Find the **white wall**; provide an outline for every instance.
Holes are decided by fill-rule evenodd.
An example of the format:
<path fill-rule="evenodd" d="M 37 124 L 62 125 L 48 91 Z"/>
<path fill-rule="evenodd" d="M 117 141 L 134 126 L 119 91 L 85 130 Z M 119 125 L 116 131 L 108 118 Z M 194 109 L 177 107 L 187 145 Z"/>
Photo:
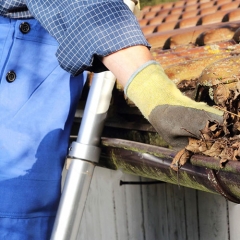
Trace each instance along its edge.
<path fill-rule="evenodd" d="M 153 180 L 142 179 L 136 176 L 127 175 L 120 172 L 97 167 L 92 181 L 79 233 L 79 240 L 182 240 L 240 240 L 240 234 L 239 220 L 240 212 L 240 206 L 227 201 L 221 196 L 198 191 L 170 184 L 140 185 L 119 185 L 119 180 L 130 181 L 151 181 Z"/>

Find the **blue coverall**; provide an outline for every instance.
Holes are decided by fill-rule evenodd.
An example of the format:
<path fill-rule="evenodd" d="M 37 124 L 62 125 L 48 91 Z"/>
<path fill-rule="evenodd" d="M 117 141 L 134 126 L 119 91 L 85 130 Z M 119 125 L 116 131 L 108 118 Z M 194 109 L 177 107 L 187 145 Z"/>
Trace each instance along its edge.
<path fill-rule="evenodd" d="M 0 17 L 0 68 L 1 74 L 0 97 L 0 222 L 0 240 L 40 240 L 49 239 L 60 196 L 61 173 L 68 146 L 68 139 L 76 105 L 82 90 L 84 80 L 82 74 L 76 77 L 71 77 L 69 73 L 61 69 L 55 56 L 58 45 L 55 39 L 48 34 L 35 19 L 16 20 Z M 27 34 L 21 32 L 21 24 L 29 23 L 32 29 Z"/>

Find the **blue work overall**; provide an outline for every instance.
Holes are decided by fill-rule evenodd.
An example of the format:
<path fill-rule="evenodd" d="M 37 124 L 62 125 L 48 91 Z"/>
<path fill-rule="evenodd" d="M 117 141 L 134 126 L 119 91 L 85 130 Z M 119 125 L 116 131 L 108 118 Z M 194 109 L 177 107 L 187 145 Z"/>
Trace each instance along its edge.
<path fill-rule="evenodd" d="M 49 239 L 58 205 L 60 195 L 61 173 L 65 157 L 67 153 L 70 130 L 75 110 L 84 82 L 83 74 L 72 78 L 70 74 L 60 68 L 55 55 L 58 45 L 54 38 L 45 31 L 35 19 L 16 20 L 0 17 L 0 72 L 1 76 L 0 89 L 0 240 L 42 240 Z"/>

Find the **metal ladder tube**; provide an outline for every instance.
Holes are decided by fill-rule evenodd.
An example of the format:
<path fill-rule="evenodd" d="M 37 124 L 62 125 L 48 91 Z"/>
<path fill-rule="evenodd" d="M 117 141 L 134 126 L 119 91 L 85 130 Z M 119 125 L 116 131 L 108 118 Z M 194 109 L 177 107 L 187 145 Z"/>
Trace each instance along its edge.
<path fill-rule="evenodd" d="M 71 161 L 62 192 L 57 214 L 51 236 L 51 240 L 76 240 L 83 212 L 89 189 L 92 177 L 96 163 L 99 161 L 100 153 L 99 143 L 110 103 L 112 94 L 112 90 L 116 80 L 115 76 L 111 72 L 107 71 L 102 73 L 94 74 L 82 120 L 78 135 L 77 140 L 71 144 L 69 151 L 69 157 Z M 135 5 L 131 0 L 126 0 L 126 3 L 133 12 Z"/>

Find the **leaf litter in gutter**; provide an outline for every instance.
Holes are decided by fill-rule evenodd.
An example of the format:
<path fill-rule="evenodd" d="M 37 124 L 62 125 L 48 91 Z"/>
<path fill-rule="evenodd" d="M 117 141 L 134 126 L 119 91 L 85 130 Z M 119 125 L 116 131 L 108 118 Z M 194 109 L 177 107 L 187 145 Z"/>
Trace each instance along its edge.
<path fill-rule="evenodd" d="M 223 168 L 226 162 L 231 161 L 239 161 L 240 159 L 240 102 L 240 82 L 238 81 L 234 89 L 228 89 L 225 84 L 220 84 L 213 86 L 212 85 L 214 101 L 216 105 L 215 107 L 220 109 L 224 111 L 224 120 L 222 124 L 215 122 L 208 121 L 204 129 L 201 130 L 201 139 L 189 138 L 189 144 L 177 153 L 172 162 L 171 167 L 173 170 L 177 171 L 190 159 L 193 154 L 201 154 L 206 156 L 213 157 L 218 161 L 221 168 Z"/>

